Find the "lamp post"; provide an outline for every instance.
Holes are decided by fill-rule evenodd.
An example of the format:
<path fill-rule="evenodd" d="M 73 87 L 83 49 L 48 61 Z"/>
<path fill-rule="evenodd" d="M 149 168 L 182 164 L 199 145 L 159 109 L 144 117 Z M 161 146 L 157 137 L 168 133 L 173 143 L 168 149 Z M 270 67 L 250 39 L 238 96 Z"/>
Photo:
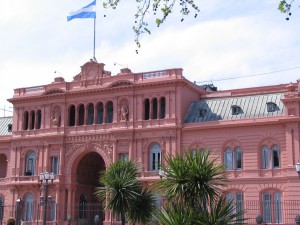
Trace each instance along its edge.
<path fill-rule="evenodd" d="M 46 172 L 44 173 L 40 173 L 40 184 L 42 185 L 45 180 L 44 188 L 45 187 L 44 205 L 44 210 L 43 221 L 43 225 L 46 225 L 47 215 L 47 208 L 48 192 L 49 185 L 48 181 L 51 180 L 51 184 L 55 178 L 55 174 L 53 172 L 49 173 L 50 172 Z"/>
<path fill-rule="evenodd" d="M 94 224 L 98 225 L 100 223 L 100 219 L 99 215 L 95 215 L 94 220 Z"/>

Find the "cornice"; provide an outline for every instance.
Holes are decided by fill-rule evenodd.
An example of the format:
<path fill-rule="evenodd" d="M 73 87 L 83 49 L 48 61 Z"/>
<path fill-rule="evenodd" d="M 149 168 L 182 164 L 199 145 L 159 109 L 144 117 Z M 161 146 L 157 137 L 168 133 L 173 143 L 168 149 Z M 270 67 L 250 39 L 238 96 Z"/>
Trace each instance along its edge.
<path fill-rule="evenodd" d="M 203 122 L 193 123 L 189 123 L 183 124 L 183 131 L 206 130 L 204 129 L 222 129 L 226 128 L 245 127 L 250 127 L 266 125 L 275 125 L 287 123 L 291 122 L 300 122 L 300 118 L 298 117 L 289 118 L 285 117 L 277 117 L 273 118 L 258 118 L 239 120 L 218 121 Z"/>

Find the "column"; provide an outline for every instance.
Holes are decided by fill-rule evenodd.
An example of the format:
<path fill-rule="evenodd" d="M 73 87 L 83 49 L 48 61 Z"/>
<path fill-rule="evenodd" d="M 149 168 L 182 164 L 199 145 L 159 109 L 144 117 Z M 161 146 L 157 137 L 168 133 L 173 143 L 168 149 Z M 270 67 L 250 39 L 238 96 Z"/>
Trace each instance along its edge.
<path fill-rule="evenodd" d="M 85 106 L 84 104 L 84 123 L 82 124 L 87 125 L 88 115 L 88 113 L 89 105 Z"/>
<path fill-rule="evenodd" d="M 65 162 L 64 157 L 64 146 L 61 146 L 60 148 L 59 163 L 59 174 L 64 174 L 62 172 L 63 170 L 64 160 Z"/>
<path fill-rule="evenodd" d="M 134 155 L 134 147 L 133 142 L 134 140 L 133 139 L 129 139 L 129 160 L 134 161 L 135 157 L 134 159 L 135 156 Z"/>
<path fill-rule="evenodd" d="M 44 168 L 44 172 L 49 171 L 47 172 L 51 172 L 48 170 L 50 169 L 49 166 L 49 145 L 45 145 L 44 148 L 45 153 L 44 158 L 44 163 L 45 167 Z"/>
<path fill-rule="evenodd" d="M 150 107 L 149 112 L 149 120 L 152 120 L 153 116 L 153 99 L 149 99 L 149 109 Z"/>
<path fill-rule="evenodd" d="M 93 120 L 93 124 L 96 124 L 97 122 L 97 104 L 95 104 L 94 107 L 94 115 L 92 116 L 94 116 Z"/>
<path fill-rule="evenodd" d="M 113 151 L 112 155 L 113 153 L 112 160 L 113 163 L 117 161 L 118 160 L 117 153 L 117 142 L 115 139 L 113 142 Z"/>

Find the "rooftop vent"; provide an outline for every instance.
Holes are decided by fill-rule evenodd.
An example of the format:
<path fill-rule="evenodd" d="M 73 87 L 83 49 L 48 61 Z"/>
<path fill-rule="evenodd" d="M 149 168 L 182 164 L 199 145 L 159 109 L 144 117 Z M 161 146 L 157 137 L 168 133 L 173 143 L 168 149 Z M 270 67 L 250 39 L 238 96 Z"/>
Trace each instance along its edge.
<path fill-rule="evenodd" d="M 8 132 L 12 132 L 12 124 L 8 124 Z"/>
<path fill-rule="evenodd" d="M 234 105 L 231 106 L 232 114 L 233 115 L 237 115 L 242 113 L 242 108 L 241 110 L 240 106 Z"/>
<path fill-rule="evenodd" d="M 266 103 L 267 105 L 267 112 L 274 112 L 280 109 L 279 108 L 276 104 L 277 103 L 272 102 L 268 102 Z"/>
<path fill-rule="evenodd" d="M 207 110 L 202 108 L 198 110 L 198 117 L 204 117 L 206 114 Z"/>

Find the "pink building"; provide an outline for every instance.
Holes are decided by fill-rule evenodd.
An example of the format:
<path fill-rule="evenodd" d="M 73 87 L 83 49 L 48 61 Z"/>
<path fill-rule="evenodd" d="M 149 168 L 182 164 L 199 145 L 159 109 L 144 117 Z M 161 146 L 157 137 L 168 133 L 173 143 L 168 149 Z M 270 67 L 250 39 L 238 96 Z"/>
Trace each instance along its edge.
<path fill-rule="evenodd" d="M 227 190 L 227 197 L 236 200 L 237 210 L 247 209 L 246 217 L 249 218 L 249 224 L 256 224 L 255 219 L 256 215 L 262 215 L 266 224 L 295 224 L 295 217 L 300 214 L 300 179 L 295 169 L 300 157 L 299 129 L 300 121 L 300 93 L 299 82 L 281 85 L 222 91 L 218 91 L 213 86 L 199 86 L 184 78 L 181 68 L 141 73 L 133 73 L 129 68 L 121 69 L 120 73 L 114 76 L 109 72 L 104 70 L 104 64 L 91 61 L 83 65 L 79 74 L 70 82 L 66 82 L 62 77 L 58 77 L 50 84 L 34 87 L 15 89 L 13 97 L 9 100 L 14 106 L 13 117 L 0 118 L 0 213 L 5 221 L 10 216 L 15 216 L 22 220 L 22 224 L 41 224 L 44 211 L 45 192 L 39 181 L 39 173 L 54 172 L 56 176 L 52 184 L 49 180 L 46 217 L 49 224 L 91 224 L 95 215 L 99 215 L 104 224 L 110 224 L 111 216 L 109 212 L 103 212 L 94 195 L 95 188 L 98 184 L 99 173 L 116 160 L 136 160 L 142 163 L 143 167 L 141 178 L 144 182 L 159 179 L 158 167 L 165 154 L 172 154 L 185 148 L 195 151 L 210 148 L 219 161 L 225 163 L 229 174 L 230 182 Z M 21 201 L 22 205 L 16 207 L 16 201 Z"/>

